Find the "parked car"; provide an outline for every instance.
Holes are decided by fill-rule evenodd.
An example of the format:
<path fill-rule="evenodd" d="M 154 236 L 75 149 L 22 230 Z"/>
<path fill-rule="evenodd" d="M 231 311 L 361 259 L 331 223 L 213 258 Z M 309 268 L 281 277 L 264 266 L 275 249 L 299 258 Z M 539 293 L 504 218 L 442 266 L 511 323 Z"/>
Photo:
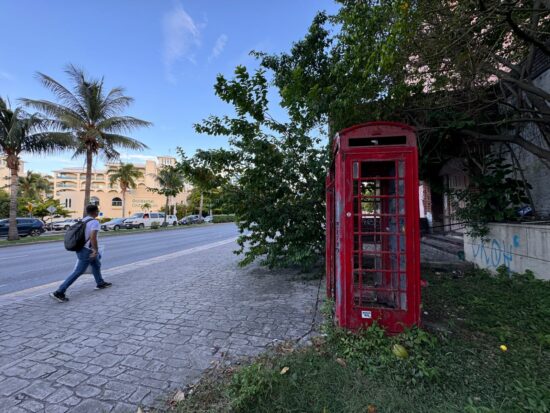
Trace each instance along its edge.
<path fill-rule="evenodd" d="M 170 225 L 176 226 L 178 224 L 178 220 L 176 215 L 167 215 L 166 220 L 167 224 Z"/>
<path fill-rule="evenodd" d="M 188 225 L 192 224 L 201 223 L 205 220 L 198 215 L 188 215 L 180 220 L 179 223 L 181 225 Z"/>
<path fill-rule="evenodd" d="M 79 219 L 68 219 L 63 221 L 54 223 L 52 226 L 52 230 L 57 230 L 55 231 L 64 230 L 68 230 L 71 226 L 80 221 Z"/>
<path fill-rule="evenodd" d="M 53 230 L 53 225 L 57 223 L 62 222 L 67 220 L 67 218 L 60 215 L 54 215 L 53 217 L 45 218 L 44 219 L 45 224 L 44 227 L 47 231 Z"/>
<path fill-rule="evenodd" d="M 44 232 L 45 232 L 44 225 L 42 221 L 38 219 L 32 218 L 17 218 L 17 227 L 19 236 L 38 236 Z M 2 219 L 0 222 L 0 237 L 5 237 L 8 235 L 9 223 L 9 219 Z"/>
<path fill-rule="evenodd" d="M 157 222 L 160 226 L 164 220 L 164 213 L 136 213 L 131 216 L 124 221 L 124 227 L 128 229 L 137 228 L 150 228 L 152 223 Z"/>
<path fill-rule="evenodd" d="M 102 224 L 101 225 L 101 229 L 105 231 L 113 230 L 116 231 L 122 229 L 120 228 L 125 228 L 124 222 L 126 218 L 116 218 Z"/>
<path fill-rule="evenodd" d="M 209 223 L 213 222 L 213 216 L 211 215 L 209 215 L 205 217 L 204 220 L 205 223 Z"/>

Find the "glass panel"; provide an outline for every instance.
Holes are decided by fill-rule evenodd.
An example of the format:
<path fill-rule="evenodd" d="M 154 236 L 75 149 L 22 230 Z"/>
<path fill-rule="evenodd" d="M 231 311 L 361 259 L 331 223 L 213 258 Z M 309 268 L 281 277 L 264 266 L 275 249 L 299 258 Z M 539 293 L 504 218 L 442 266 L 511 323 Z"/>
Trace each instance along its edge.
<path fill-rule="evenodd" d="M 404 161 L 365 161 L 353 163 L 354 215 L 353 298 L 355 307 L 379 307 L 395 309 L 406 309 L 406 286 L 407 288 L 405 245 L 405 185 L 404 176 L 405 166 Z"/>

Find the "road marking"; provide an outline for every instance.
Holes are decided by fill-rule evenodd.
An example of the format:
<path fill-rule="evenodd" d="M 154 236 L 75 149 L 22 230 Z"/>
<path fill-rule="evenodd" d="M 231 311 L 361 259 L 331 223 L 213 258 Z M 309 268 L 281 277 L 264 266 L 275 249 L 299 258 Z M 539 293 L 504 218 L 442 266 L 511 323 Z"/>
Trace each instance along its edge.
<path fill-rule="evenodd" d="M 31 254 L 26 254 L 22 255 L 17 255 L 9 257 L 0 258 L 0 260 L 4 260 L 16 258 L 25 257 L 29 256 Z"/>
<path fill-rule="evenodd" d="M 102 272 L 103 276 L 110 277 L 119 275 L 154 264 L 160 263 L 165 261 L 203 251 L 234 242 L 239 237 L 234 237 L 224 240 L 167 254 L 147 259 L 128 264 L 110 268 Z M 9 304 L 46 294 L 51 290 L 59 285 L 64 280 L 60 280 L 54 282 L 11 293 L 0 295 L 0 307 Z M 91 279 L 93 275 L 89 274 L 80 277 L 79 280 Z"/>

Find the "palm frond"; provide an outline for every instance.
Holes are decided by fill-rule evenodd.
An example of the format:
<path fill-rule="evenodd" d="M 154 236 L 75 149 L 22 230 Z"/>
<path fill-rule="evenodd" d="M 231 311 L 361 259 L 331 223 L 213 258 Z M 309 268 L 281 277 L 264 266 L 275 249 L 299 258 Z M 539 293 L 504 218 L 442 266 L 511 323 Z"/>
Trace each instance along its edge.
<path fill-rule="evenodd" d="M 75 124 L 86 124 L 86 118 L 81 117 L 78 113 L 69 108 L 64 106 L 50 101 L 44 100 L 38 100 L 23 98 L 19 100 L 26 106 L 32 107 L 46 114 L 55 118 L 59 121 L 68 123 L 72 125 Z"/>
<path fill-rule="evenodd" d="M 105 119 L 97 124 L 97 128 L 101 130 L 105 130 L 107 132 L 117 133 L 120 132 L 129 132 L 140 127 L 148 127 L 152 125 L 151 123 L 134 117 L 128 116 L 115 116 Z"/>
<path fill-rule="evenodd" d="M 128 137 L 123 135 L 111 133 L 101 133 L 101 147 L 118 147 L 126 149 L 135 150 L 139 150 L 148 149 L 148 147 L 143 143 L 133 138 Z"/>
<path fill-rule="evenodd" d="M 86 112 L 77 97 L 66 88 L 60 83 L 51 77 L 38 71 L 37 75 L 42 85 L 51 91 L 63 102 L 65 106 L 71 109 L 75 112 L 79 114 L 82 118 L 86 118 Z"/>

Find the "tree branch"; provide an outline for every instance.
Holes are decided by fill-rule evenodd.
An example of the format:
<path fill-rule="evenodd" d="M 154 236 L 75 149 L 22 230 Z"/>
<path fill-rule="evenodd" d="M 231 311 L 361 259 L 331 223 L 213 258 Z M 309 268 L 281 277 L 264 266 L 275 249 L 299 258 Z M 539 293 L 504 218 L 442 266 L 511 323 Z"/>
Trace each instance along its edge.
<path fill-rule="evenodd" d="M 550 150 L 544 149 L 539 146 L 534 144 L 523 138 L 519 134 L 511 135 L 489 135 L 473 131 L 467 130 L 461 130 L 461 133 L 467 136 L 479 139 L 497 142 L 512 143 L 517 145 L 525 149 L 535 155 L 550 162 Z"/>

